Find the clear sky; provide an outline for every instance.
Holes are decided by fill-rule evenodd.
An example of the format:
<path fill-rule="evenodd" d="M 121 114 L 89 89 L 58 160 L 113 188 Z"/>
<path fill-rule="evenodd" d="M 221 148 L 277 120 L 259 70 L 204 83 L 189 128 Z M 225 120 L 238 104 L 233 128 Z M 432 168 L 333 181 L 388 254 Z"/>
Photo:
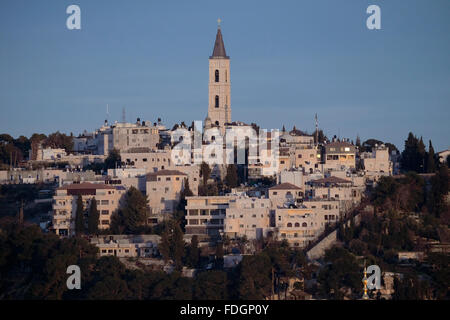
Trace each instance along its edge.
<path fill-rule="evenodd" d="M 258 123 L 263 128 L 295 127 L 311 132 L 314 128 L 314 113 L 318 114 L 319 124 L 328 136 L 338 135 L 355 140 L 358 133 L 362 139 L 375 138 L 394 143 L 401 149 L 409 131 L 432 141 L 438 151 L 450 147 L 450 0 L 370 0 L 239 1 L 193 0 L 189 1 L 37 0 L 0 0 L 0 131 L 16 136 L 59 131 L 77 135 L 85 129 L 90 131 L 101 126 L 106 117 L 106 104 L 110 106 L 110 121 L 121 120 L 123 106 L 128 121 L 135 121 L 137 117 L 154 122 L 159 116 L 168 127 L 180 121 L 204 120 L 207 112 L 208 94 L 208 58 L 212 52 L 217 26 L 216 20 L 220 17 L 227 54 L 231 57 L 231 103 L 233 120 Z M 66 25 L 66 7 L 75 3 L 81 7 L 81 30 L 67 30 Z M 381 30 L 368 30 L 366 26 L 366 9 L 371 3 L 381 7 Z"/>

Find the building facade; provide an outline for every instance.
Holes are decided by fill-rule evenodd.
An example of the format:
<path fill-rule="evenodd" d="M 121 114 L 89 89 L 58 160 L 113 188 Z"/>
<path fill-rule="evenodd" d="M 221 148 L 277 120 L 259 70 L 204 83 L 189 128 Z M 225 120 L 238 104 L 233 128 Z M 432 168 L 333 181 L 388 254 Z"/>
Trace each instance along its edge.
<path fill-rule="evenodd" d="M 99 217 L 99 229 L 108 229 L 110 226 L 112 214 L 116 212 L 122 204 L 124 196 L 126 192 L 125 188 L 118 186 L 114 186 L 102 184 L 86 183 L 80 183 L 63 186 L 57 189 L 53 199 L 53 206 L 52 229 L 57 235 L 64 236 L 71 236 L 75 235 L 75 220 L 77 208 L 77 200 L 80 195 L 82 199 L 84 215 L 87 217 L 91 203 L 95 197 Z"/>

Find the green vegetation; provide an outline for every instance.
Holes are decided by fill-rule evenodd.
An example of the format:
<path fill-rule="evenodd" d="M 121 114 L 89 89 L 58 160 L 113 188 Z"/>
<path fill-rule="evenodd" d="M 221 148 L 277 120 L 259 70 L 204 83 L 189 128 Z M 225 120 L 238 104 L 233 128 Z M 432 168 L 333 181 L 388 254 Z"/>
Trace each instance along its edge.
<path fill-rule="evenodd" d="M 88 232 L 89 234 L 94 235 L 98 234 L 99 230 L 99 212 L 97 208 L 97 202 L 95 198 L 95 196 L 91 201 L 88 218 Z"/>
<path fill-rule="evenodd" d="M 147 196 L 142 194 L 140 191 L 133 187 L 130 187 L 125 196 L 125 203 L 121 209 L 116 213 L 113 214 L 111 220 L 111 231 L 116 234 L 121 234 L 123 233 L 130 234 L 143 232 L 142 231 L 146 224 L 148 215 L 148 203 Z"/>

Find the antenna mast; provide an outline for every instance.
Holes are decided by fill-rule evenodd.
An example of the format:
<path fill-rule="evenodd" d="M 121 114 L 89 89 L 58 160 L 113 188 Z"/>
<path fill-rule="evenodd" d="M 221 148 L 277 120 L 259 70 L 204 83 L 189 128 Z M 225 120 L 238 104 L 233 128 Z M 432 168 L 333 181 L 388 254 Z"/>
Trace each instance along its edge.
<path fill-rule="evenodd" d="M 316 145 L 320 144 L 319 143 L 318 138 L 318 121 L 317 112 L 315 115 L 315 126 L 316 130 L 315 135 L 316 133 Z"/>

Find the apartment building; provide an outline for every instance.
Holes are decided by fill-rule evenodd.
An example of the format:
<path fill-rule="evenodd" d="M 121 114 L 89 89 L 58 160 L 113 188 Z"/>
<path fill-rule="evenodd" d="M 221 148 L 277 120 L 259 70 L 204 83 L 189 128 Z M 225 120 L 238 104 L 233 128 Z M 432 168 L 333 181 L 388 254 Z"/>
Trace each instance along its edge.
<path fill-rule="evenodd" d="M 53 198 L 53 206 L 52 229 L 57 235 L 64 236 L 71 236 L 75 235 L 75 219 L 77 208 L 77 202 L 78 196 L 82 196 L 83 206 L 83 210 L 87 216 L 92 200 L 95 198 L 100 217 L 99 218 L 99 229 L 106 229 L 110 227 L 111 215 L 119 209 L 122 203 L 124 194 L 126 193 L 126 189 L 121 186 L 114 186 L 102 184 L 86 183 L 66 185 L 58 188 Z"/>
<path fill-rule="evenodd" d="M 287 240 L 290 246 L 295 247 L 304 247 L 314 240 L 320 233 L 323 229 L 322 224 L 323 222 L 321 216 L 315 213 L 312 209 L 304 208 L 277 208 L 275 211 L 275 222 L 277 234 L 279 240 Z"/>
<path fill-rule="evenodd" d="M 271 201 L 274 208 L 278 207 L 282 207 L 292 205 L 298 202 L 303 198 L 304 190 L 297 186 L 290 183 L 282 183 L 268 189 L 268 196 Z"/>
<path fill-rule="evenodd" d="M 324 159 L 325 163 L 324 165 L 324 169 L 333 169 L 352 168 L 356 168 L 356 150 L 355 146 L 345 141 L 336 141 L 324 145 L 323 152 L 324 150 Z"/>
<path fill-rule="evenodd" d="M 172 167 L 171 151 L 169 148 L 164 150 L 157 150 L 149 152 L 121 152 L 121 159 L 125 164 L 125 165 L 140 169 L 145 169 L 147 173 L 162 170 L 168 169 Z"/>
<path fill-rule="evenodd" d="M 159 142 L 159 131 L 158 126 L 152 124 L 148 121 L 142 121 L 138 118 L 136 123 L 122 123 L 116 122 L 111 125 L 105 120 L 104 125 L 90 134 L 85 133 L 81 136 L 74 139 L 74 145 L 75 151 L 107 156 L 112 149 L 116 149 L 120 152 L 133 152 L 132 149 L 139 149 L 148 151 L 157 149 L 157 145 Z"/>
<path fill-rule="evenodd" d="M 365 188 L 364 186 L 354 186 L 352 181 L 332 176 L 324 178 L 310 181 L 307 183 L 306 198 L 309 199 L 336 200 L 340 202 L 340 212 L 342 214 L 361 201 Z"/>
<path fill-rule="evenodd" d="M 91 238 L 90 243 L 96 246 L 99 250 L 99 256 L 115 256 L 120 258 L 129 257 L 135 257 L 146 258 L 155 256 L 158 252 L 157 247 L 160 240 L 160 237 L 156 235 L 111 235 L 107 236 L 100 236 Z"/>
<path fill-rule="evenodd" d="M 268 234 L 270 223 L 271 203 L 270 199 L 264 198 L 259 198 L 239 197 L 229 201 L 229 206 L 226 210 L 226 216 L 224 220 L 224 233 L 231 238 L 243 237 L 244 236 L 251 240 L 255 239 L 259 239 Z"/>
<path fill-rule="evenodd" d="M 146 193 L 146 184 L 147 180 L 146 175 L 146 170 L 142 168 L 136 168 L 120 167 L 122 168 L 108 169 L 107 173 L 109 181 L 119 184 L 123 186 L 127 189 L 133 187 L 137 189 L 143 193 Z"/>
<path fill-rule="evenodd" d="M 184 179 L 187 178 L 187 174 L 177 170 L 160 170 L 158 171 L 147 174 L 146 191 L 147 197 L 148 197 L 151 214 L 170 214 L 174 212 L 180 200 L 180 194 L 184 187 Z"/>
<path fill-rule="evenodd" d="M 370 176 L 383 175 L 392 175 L 393 171 L 393 165 L 390 160 L 389 153 L 389 149 L 384 145 L 376 145 L 371 152 L 367 152 L 361 153 L 360 158 L 361 163 L 363 166 L 365 173 Z"/>
<path fill-rule="evenodd" d="M 185 218 L 187 222 L 186 227 L 186 234 L 218 236 L 224 229 L 224 220 L 226 216 L 226 210 L 229 206 L 230 201 L 236 199 L 238 195 L 229 195 L 227 196 L 202 196 L 186 197 L 187 203 L 186 207 L 187 213 Z"/>
<path fill-rule="evenodd" d="M 288 169 L 290 170 L 286 170 L 280 171 L 277 175 L 277 183 L 280 184 L 285 183 L 289 183 L 294 185 L 300 188 L 304 189 L 305 182 L 304 181 L 304 175 L 302 171 L 303 170 L 293 169 Z"/>
<path fill-rule="evenodd" d="M 340 202 L 336 200 L 327 200 L 314 199 L 302 202 L 301 207 L 303 207 L 312 210 L 318 217 L 322 217 L 319 227 L 324 227 L 328 223 L 334 223 L 338 221 L 341 217 L 340 210 Z"/>

